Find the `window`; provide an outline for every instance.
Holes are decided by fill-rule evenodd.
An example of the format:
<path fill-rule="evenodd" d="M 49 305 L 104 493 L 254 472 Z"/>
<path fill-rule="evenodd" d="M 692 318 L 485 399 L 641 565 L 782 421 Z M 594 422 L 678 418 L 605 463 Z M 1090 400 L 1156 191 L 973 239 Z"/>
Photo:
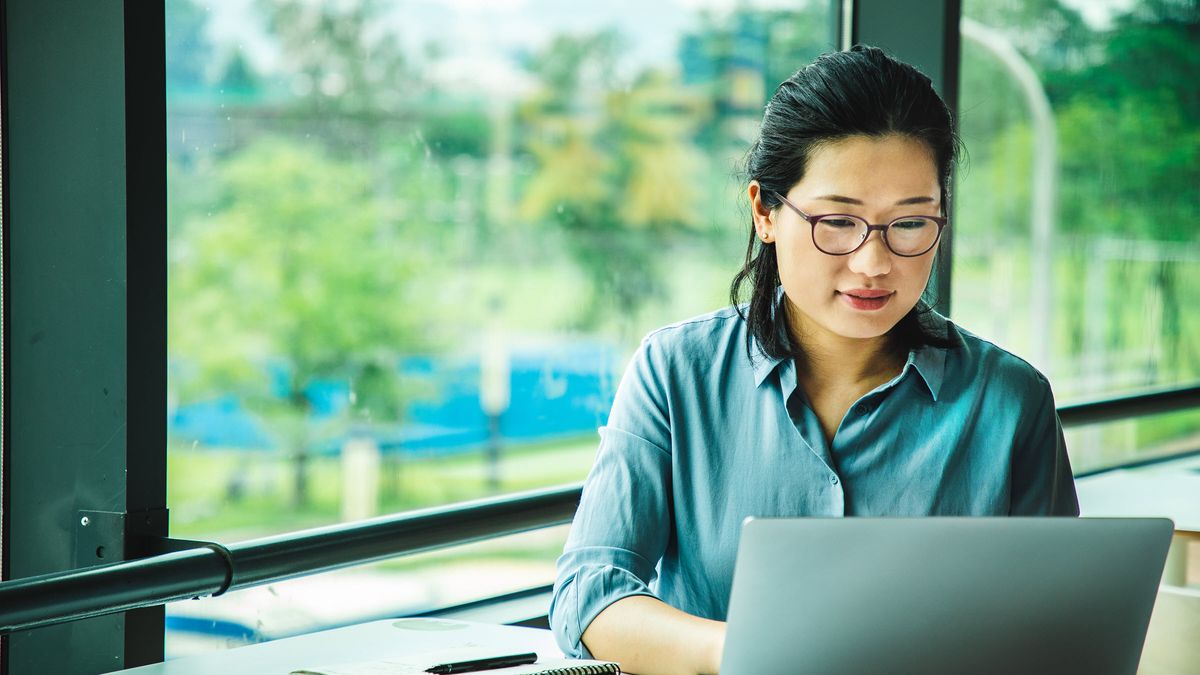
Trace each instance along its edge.
<path fill-rule="evenodd" d="M 1193 38 L 1200 23 L 1194 3 L 1165 0 L 1107 3 L 967 0 L 963 5 L 960 121 L 970 160 L 959 173 L 954 231 L 953 312 L 957 321 L 1030 360 L 1050 378 L 1060 404 L 1194 382 L 1200 375 L 1199 316 L 1189 309 L 1200 303 L 1200 244 L 1194 224 L 1199 214 L 1200 99 L 1196 98 Z M 1151 455 L 1197 449 L 1200 444 L 1200 414 L 1191 412 L 1140 419 L 1070 432 L 1068 442 L 1077 472 Z"/>
<path fill-rule="evenodd" d="M 653 327 L 721 307 L 742 254 L 748 220 L 734 173 L 774 85 L 833 44 L 831 2 L 560 3 L 547 0 L 318 3 L 295 0 L 211 3 L 167 2 L 169 197 L 169 498 L 173 535 L 225 541 L 584 479 L 626 358 Z M 257 593 L 175 605 L 169 611 L 170 653 L 345 623 L 351 613 L 414 611 L 550 581 L 565 528 L 472 548 L 469 553 L 421 557 L 339 575 L 407 573 L 384 604 L 325 608 L 288 627 L 275 625 Z M 342 604 L 365 594 L 332 592 Z M 404 584 L 437 597 L 405 595 Z"/>

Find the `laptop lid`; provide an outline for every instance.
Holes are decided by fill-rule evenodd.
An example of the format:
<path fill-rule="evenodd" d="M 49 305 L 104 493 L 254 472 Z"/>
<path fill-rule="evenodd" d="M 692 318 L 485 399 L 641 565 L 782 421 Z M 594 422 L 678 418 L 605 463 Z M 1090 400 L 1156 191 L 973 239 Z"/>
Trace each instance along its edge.
<path fill-rule="evenodd" d="M 1172 521 L 1158 518 L 840 518 L 746 519 L 734 571 L 722 675 L 756 675 L 910 673 L 1075 673 L 1132 675 L 1136 670 L 1172 533 Z"/>

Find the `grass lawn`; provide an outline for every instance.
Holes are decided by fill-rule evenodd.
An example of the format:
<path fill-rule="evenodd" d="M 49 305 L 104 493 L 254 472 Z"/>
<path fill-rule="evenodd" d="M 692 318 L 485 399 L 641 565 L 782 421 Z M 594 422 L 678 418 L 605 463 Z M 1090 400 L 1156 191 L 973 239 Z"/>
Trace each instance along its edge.
<path fill-rule="evenodd" d="M 340 522 L 343 486 L 340 456 L 315 457 L 308 460 L 308 498 L 302 506 L 294 502 L 294 462 L 282 454 L 226 450 L 197 449 L 185 446 L 171 448 L 168 457 L 168 503 L 171 510 L 171 535 L 177 537 L 211 539 L 227 543 L 271 534 Z M 399 512 L 583 480 L 592 463 L 598 441 L 593 433 L 583 437 L 505 447 L 500 458 L 500 488 L 494 492 L 488 485 L 488 461 L 482 449 L 445 456 L 384 458 L 380 474 L 380 514 Z"/>

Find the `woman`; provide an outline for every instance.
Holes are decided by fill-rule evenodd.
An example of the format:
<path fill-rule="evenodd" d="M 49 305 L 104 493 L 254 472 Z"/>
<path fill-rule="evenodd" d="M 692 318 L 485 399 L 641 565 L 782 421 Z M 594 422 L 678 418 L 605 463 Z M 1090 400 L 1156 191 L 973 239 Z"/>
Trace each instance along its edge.
<path fill-rule="evenodd" d="M 619 661 L 629 671 L 640 673 L 710 673 L 718 670 L 740 523 L 748 516 L 1078 515 L 1076 495 L 1050 385 L 1032 366 L 930 311 L 921 300 L 945 225 L 948 179 L 959 145 L 949 110 L 923 74 L 871 47 L 823 55 L 780 86 L 766 109 L 759 136 L 746 161 L 752 226 L 745 264 L 731 287 L 732 307 L 661 329 L 644 338 L 621 383 L 558 570 L 549 621 L 567 653 Z M 744 282 L 752 286 L 748 305 L 736 306 Z"/>

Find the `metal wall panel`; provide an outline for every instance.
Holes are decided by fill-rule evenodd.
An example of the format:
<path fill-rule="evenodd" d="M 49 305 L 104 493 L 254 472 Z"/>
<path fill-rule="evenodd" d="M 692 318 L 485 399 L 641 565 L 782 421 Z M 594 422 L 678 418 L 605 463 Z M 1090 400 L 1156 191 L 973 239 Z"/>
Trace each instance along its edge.
<path fill-rule="evenodd" d="M 155 143 L 161 148 L 166 135 L 153 125 L 154 111 L 134 111 L 128 122 L 146 135 L 127 138 L 127 96 L 158 90 L 158 108 L 163 106 L 161 79 L 153 81 L 153 65 L 162 70 L 162 6 L 126 10 L 121 1 L 9 0 L 4 3 L 7 158 L 5 250 L 8 264 L 8 392 L 3 577 L 13 579 L 124 558 L 126 545 L 124 528 L 102 527 L 101 519 L 89 519 L 90 531 L 83 528 L 80 510 L 125 514 L 163 507 L 165 499 L 165 376 L 155 390 L 156 373 L 165 370 L 165 194 L 155 196 L 154 174 L 165 182 L 162 152 L 154 167 Z M 98 673 L 161 656 L 161 607 L 10 635 L 3 656 L 7 673 Z M 126 78 L 148 68 L 152 79 L 127 92 Z M 151 26 L 149 34 L 137 34 L 138 45 L 125 45 L 127 27 Z M 134 658 L 127 661 L 127 627 L 136 627 Z M 164 245 L 154 261 L 155 237 Z M 153 306 L 158 294 L 164 297 L 161 310 Z"/>

